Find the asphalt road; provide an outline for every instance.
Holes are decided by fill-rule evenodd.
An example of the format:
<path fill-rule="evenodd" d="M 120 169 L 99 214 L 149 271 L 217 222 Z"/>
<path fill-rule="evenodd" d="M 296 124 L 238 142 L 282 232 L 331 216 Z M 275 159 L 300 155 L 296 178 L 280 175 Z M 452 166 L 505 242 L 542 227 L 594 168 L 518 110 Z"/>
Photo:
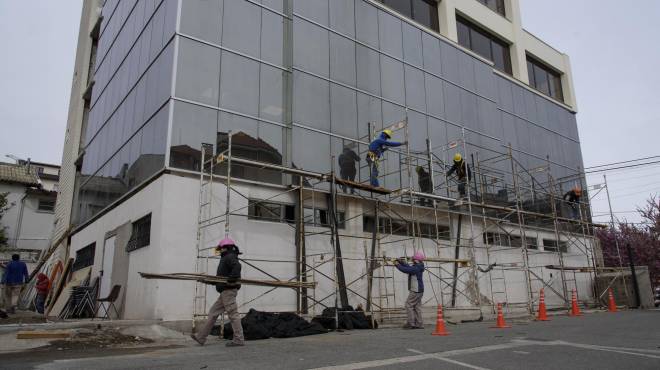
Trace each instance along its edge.
<path fill-rule="evenodd" d="M 247 346 L 240 348 L 226 348 L 223 340 L 210 339 L 204 347 L 195 346 L 191 341 L 183 341 L 176 347 L 153 349 L 74 351 L 34 350 L 18 353 L 0 355 L 0 368 L 5 369 L 181 369 L 361 369 L 556 369 L 660 369 L 660 311 L 628 311 L 616 313 L 593 313 L 579 318 L 555 317 L 549 322 L 510 321 L 511 329 L 491 329 L 492 322 L 449 325 L 450 337 L 431 337 L 432 327 L 422 330 L 383 329 L 372 331 L 354 331 L 288 339 L 276 339 L 248 342 Z"/>

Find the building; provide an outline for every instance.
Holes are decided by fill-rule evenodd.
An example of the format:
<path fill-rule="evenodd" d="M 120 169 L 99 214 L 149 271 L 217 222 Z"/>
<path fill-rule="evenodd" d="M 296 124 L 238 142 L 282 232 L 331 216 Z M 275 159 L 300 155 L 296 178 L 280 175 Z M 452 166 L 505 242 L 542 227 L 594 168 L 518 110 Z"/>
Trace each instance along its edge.
<path fill-rule="evenodd" d="M 63 166 L 62 196 L 57 211 L 62 245 L 96 276 L 102 276 L 101 294 L 115 284 L 122 285 L 122 317 L 185 320 L 204 311 L 205 302 L 215 297 L 187 282 L 139 279 L 138 272 L 172 272 L 213 271 L 216 261 L 204 257 L 224 232 L 223 213 L 230 198 L 230 233 L 244 251 L 246 276 L 300 280 L 301 269 L 319 285 L 311 292 L 244 287 L 238 300 L 259 310 L 316 312 L 334 302 L 338 285 L 329 233 L 333 213 L 340 221 L 331 229 L 341 244 L 348 302 L 355 306 L 371 294 L 373 306 L 400 309 L 406 289 L 404 277 L 379 267 L 378 284 L 368 279 L 365 262 L 372 236 L 378 233 L 378 256 L 410 255 L 413 248 L 424 249 L 438 260 L 453 260 L 428 270 L 433 296 L 425 303 L 433 313 L 435 304 L 451 300 L 451 306 L 477 311 L 498 301 L 530 311 L 540 288 L 547 287 L 549 305 L 562 306 L 571 289 L 578 289 L 581 301 L 591 301 L 591 275 L 564 272 L 563 266 L 592 266 L 596 258 L 588 222 L 571 222 L 563 217 L 558 200 L 567 189 L 583 183 L 581 154 L 576 119 L 577 108 L 568 57 L 522 29 L 518 0 L 389 0 L 149 1 L 111 0 L 84 3 Z M 403 122 L 394 138 L 409 141 L 409 151 L 391 151 L 382 164 L 382 185 L 388 189 L 418 190 L 415 166 L 427 166 L 434 174 L 436 210 L 411 205 L 410 195 L 380 197 L 382 211 L 378 216 L 371 194 L 339 195 L 333 212 L 327 183 L 291 175 L 293 168 L 315 174 L 329 173 L 345 147 L 363 155 L 371 136 L 397 122 Z M 199 175 L 204 142 L 217 154 L 228 150 L 230 138 L 233 156 L 268 165 L 232 164 L 230 197 L 225 198 L 226 163 L 213 168 L 218 181 L 205 189 Z M 457 185 L 443 175 L 455 152 L 462 152 L 475 171 L 467 206 L 453 206 Z M 364 183 L 370 176 L 362 159 L 357 179 Z M 208 221 L 197 245 L 198 219 Z M 588 204 L 582 211 L 582 220 L 588 221 Z M 561 272 L 545 266 L 561 264 Z M 301 182 L 306 190 L 294 193 Z"/>
<path fill-rule="evenodd" d="M 22 260 L 27 261 L 30 267 L 37 262 L 43 250 L 47 249 L 49 245 L 54 222 L 54 213 L 57 195 L 59 172 L 59 166 L 42 163 L 22 161 L 16 164 L 6 163 L 0 163 L 0 194 L 6 194 L 7 208 L 0 221 L 0 227 L 4 228 L 6 239 L 5 245 L 0 248 L 0 262 L 11 261 L 11 254 L 19 254 Z"/>

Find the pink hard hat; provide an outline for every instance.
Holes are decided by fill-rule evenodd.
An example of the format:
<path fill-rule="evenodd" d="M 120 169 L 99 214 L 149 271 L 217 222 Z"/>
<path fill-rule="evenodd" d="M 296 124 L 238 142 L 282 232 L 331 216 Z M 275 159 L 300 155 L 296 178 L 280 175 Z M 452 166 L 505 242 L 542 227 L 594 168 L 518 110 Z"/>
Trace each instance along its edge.
<path fill-rule="evenodd" d="M 416 260 L 421 261 L 425 260 L 425 256 L 423 252 L 421 251 L 417 251 L 413 256 L 413 260 Z"/>
<path fill-rule="evenodd" d="M 217 248 L 221 248 L 229 246 L 235 246 L 235 242 L 231 239 L 227 237 L 223 239 L 218 243 Z"/>

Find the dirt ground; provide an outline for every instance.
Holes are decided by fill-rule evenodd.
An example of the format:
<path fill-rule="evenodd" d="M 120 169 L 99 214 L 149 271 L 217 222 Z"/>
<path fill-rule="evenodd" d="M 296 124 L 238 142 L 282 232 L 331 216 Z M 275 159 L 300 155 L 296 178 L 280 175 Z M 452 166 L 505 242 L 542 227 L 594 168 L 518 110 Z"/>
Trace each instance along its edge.
<path fill-rule="evenodd" d="M 27 311 L 18 311 L 14 314 L 8 314 L 8 318 L 4 318 L 5 314 L 4 316 L 0 311 L 0 325 L 17 324 L 25 324 L 46 323 L 47 319 L 42 315 L 35 312 Z"/>
<path fill-rule="evenodd" d="M 115 348 L 128 347 L 145 344 L 149 344 L 154 342 L 153 340 L 136 336 L 125 335 L 119 332 L 118 328 L 102 328 L 100 329 L 79 329 L 75 330 L 71 338 L 63 340 L 57 340 L 51 341 L 47 347 L 59 350 L 84 349 L 107 348 Z"/>

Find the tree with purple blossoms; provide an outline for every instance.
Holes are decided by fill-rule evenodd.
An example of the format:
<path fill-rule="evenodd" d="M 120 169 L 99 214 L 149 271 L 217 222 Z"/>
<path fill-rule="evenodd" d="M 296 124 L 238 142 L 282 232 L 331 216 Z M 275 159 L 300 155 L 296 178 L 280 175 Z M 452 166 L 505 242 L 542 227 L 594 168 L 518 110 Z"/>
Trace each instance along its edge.
<path fill-rule="evenodd" d="M 660 283 L 660 196 L 652 196 L 647 201 L 646 205 L 637 209 L 642 218 L 642 222 L 637 224 L 632 224 L 625 221 L 619 222 L 616 228 L 611 228 L 597 231 L 597 236 L 600 242 L 602 248 L 605 266 L 619 266 L 620 263 L 615 241 L 618 239 L 621 259 L 624 266 L 628 266 L 629 260 L 626 244 L 630 244 L 634 257 L 634 264 L 648 266 L 651 281 L 654 284 Z"/>

